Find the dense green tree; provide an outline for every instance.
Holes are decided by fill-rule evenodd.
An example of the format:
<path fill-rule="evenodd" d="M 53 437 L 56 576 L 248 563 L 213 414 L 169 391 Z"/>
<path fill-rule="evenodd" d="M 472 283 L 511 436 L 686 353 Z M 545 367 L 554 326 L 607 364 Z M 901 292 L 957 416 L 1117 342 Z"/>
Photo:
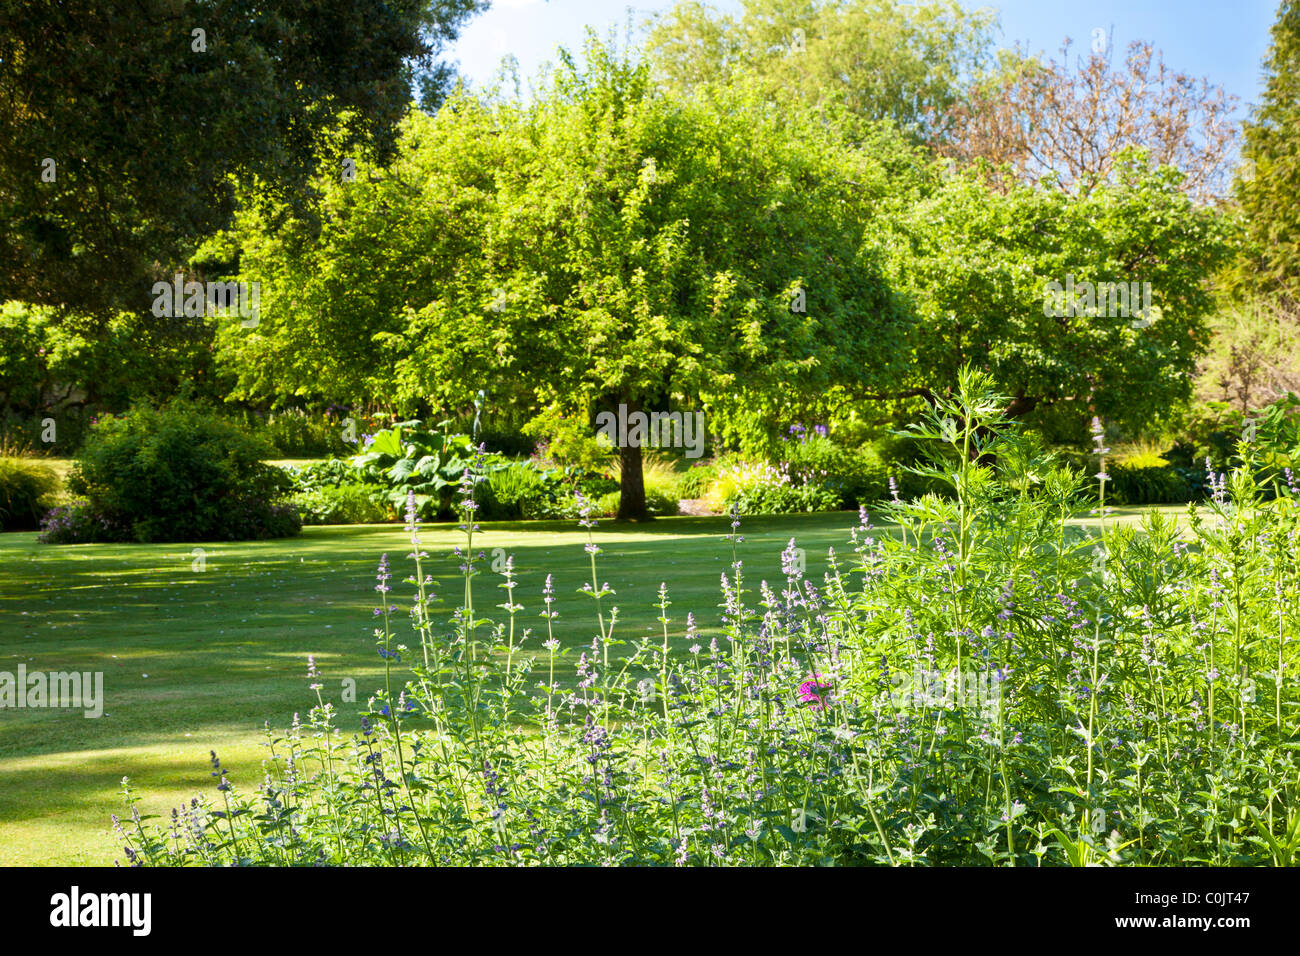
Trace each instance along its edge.
<path fill-rule="evenodd" d="M 484 5 L 481 0 L 87 0 L 0 0 L 0 301 L 16 299 L 104 313 L 147 308 L 152 270 L 186 260 L 199 240 L 227 224 L 234 206 L 233 175 L 256 185 L 263 195 L 303 202 L 307 184 L 324 163 L 334 175 L 341 159 L 366 148 L 381 159 L 390 154 L 395 127 L 410 105 L 413 84 L 433 103 L 448 83 L 447 69 L 435 56 L 465 18 Z"/>
<path fill-rule="evenodd" d="M 883 282 L 872 240 L 874 215 L 890 190 L 887 170 L 866 151 L 847 146 L 832 127 L 809 113 L 769 109 L 763 96 L 740 84 L 712 99 L 670 96 L 652 84 L 648 69 L 593 43 L 583 70 L 566 57 L 531 105 L 457 97 L 434 118 L 414 118 L 390 176 L 325 186 L 327 221 L 318 237 L 247 222 L 243 253 L 247 274 L 264 280 L 261 327 L 228 330 L 225 349 L 244 391 L 343 387 L 351 397 L 462 406 L 482 386 L 493 392 L 527 389 L 528 399 L 588 416 L 600 410 L 704 410 L 710 432 L 736 440 L 760 440 L 785 417 L 821 403 L 833 387 L 883 389 L 901 375 L 908 321 Z M 623 516 L 642 517 L 641 448 L 630 444 L 622 448 Z"/>
<path fill-rule="evenodd" d="M 1000 388 L 1012 397 L 1011 414 L 1044 420 L 1049 415 L 1082 431 L 1092 414 L 1140 430 L 1162 420 L 1174 403 L 1189 398 L 1196 361 L 1208 344 L 1207 318 L 1215 305 L 1205 277 L 1223 265 L 1232 251 L 1232 224 L 1213 210 L 1197 205 L 1179 189 L 1179 173 L 1167 167 L 1152 170 L 1134 150 L 1121 160 L 1116 181 L 1073 198 L 1049 183 L 991 192 L 977 175 L 952 177 L 899 218 L 891 273 L 918 313 L 906 388 L 919 393 L 948 386 L 967 362 L 992 373 Z"/>
<path fill-rule="evenodd" d="M 1300 205 L 1296 201 L 1300 191 L 1300 4 L 1286 0 L 1280 4 L 1266 60 L 1264 90 L 1259 106 L 1244 127 L 1243 163 L 1237 183 L 1237 195 L 1249 222 L 1253 249 L 1244 266 L 1246 284 L 1259 292 L 1281 294 L 1293 304 L 1300 300 Z"/>

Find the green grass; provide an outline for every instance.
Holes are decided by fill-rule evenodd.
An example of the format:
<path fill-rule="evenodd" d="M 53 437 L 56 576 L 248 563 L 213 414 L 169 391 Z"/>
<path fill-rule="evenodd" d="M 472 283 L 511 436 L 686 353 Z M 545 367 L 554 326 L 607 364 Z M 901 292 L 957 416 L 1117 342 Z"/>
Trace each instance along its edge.
<path fill-rule="evenodd" d="M 314 654 L 345 728 L 356 728 L 355 706 L 341 701 L 342 679 L 353 678 L 361 702 L 378 687 L 382 667 L 373 642 L 374 575 L 379 556 L 387 551 L 393 564 L 393 603 L 406 607 L 409 542 L 399 526 L 307 527 L 300 538 L 277 541 L 203 544 L 203 569 L 196 570 L 195 544 L 40 546 L 32 533 L 0 534 L 0 670 L 104 671 L 105 715 L 87 720 L 78 710 L 0 710 L 0 864 L 109 864 L 118 856 L 109 818 L 121 809 L 120 780 L 128 775 L 142 796 L 141 812 L 163 813 L 211 785 L 206 755 L 214 747 L 232 776 L 250 789 L 261 779 L 263 721 L 279 729 L 315 704 L 306 676 L 306 655 Z M 688 610 L 706 633 L 719 622 L 719 576 L 729 565 L 728 518 L 664 518 L 648 526 L 599 526 L 598 576 L 618 593 L 605 601 L 620 608 L 615 638 L 630 640 L 658 631 L 656 593 L 661 580 L 668 583 L 678 650 Z M 518 576 L 519 626 L 535 628 L 529 642 L 535 650 L 545 636 L 540 590 L 547 572 L 554 575 L 557 604 L 556 636 L 569 648 L 588 644 L 596 632 L 591 600 L 577 592 L 590 575 L 584 534 L 570 522 L 485 523 L 476 541 L 491 561 L 495 547 L 513 553 Z M 828 546 L 849 557 L 848 533 L 857 515 L 842 513 L 745 519 L 741 549 L 750 586 L 780 579 L 780 552 L 791 536 L 806 550 L 808 574 L 820 578 Z M 459 571 L 450 551 L 462 538 L 452 525 L 437 525 L 422 533 L 436 592 L 450 611 L 459 596 Z M 504 600 L 498 574 L 475 579 L 479 612 Z M 1120 520 L 1130 520 L 1139 509 L 1122 509 Z M 576 652 L 565 660 L 567 682 Z"/>

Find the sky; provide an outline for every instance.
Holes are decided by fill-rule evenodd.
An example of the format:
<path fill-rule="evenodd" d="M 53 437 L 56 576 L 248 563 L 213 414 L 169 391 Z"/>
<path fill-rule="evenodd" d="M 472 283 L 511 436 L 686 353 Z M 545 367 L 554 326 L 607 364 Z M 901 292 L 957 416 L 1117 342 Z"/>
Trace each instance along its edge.
<path fill-rule="evenodd" d="M 1055 55 L 1067 35 L 1075 41 L 1074 50 L 1089 50 L 1096 28 L 1110 33 L 1117 51 L 1138 39 L 1152 42 L 1163 54 L 1168 69 L 1207 78 L 1240 99 L 1239 117 L 1247 104 L 1257 102 L 1261 88 L 1261 62 L 1269 43 L 1269 30 L 1276 16 L 1277 0 L 1006 0 L 990 3 L 962 0 L 966 8 L 991 7 L 1001 14 L 1000 45 Z M 675 0 L 640 0 L 631 5 L 617 0 L 495 0 L 489 10 L 468 23 L 449 55 L 460 63 L 460 72 L 476 84 L 489 83 L 506 54 L 516 56 L 525 79 L 536 75 L 539 65 L 552 58 L 557 45 L 578 51 L 588 24 L 604 35 L 612 24 L 619 28 L 620 37 L 630 8 L 637 24 L 648 14 L 670 8 Z M 739 0 L 711 0 L 714 8 L 738 11 Z"/>

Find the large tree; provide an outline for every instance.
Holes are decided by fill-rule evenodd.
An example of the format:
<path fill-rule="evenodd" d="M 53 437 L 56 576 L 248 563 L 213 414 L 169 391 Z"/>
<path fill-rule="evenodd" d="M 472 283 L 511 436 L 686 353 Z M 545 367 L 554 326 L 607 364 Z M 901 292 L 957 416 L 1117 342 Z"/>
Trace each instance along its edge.
<path fill-rule="evenodd" d="M 100 312 L 147 308 L 153 275 L 186 260 L 199 240 L 227 223 L 234 207 L 233 177 L 257 184 L 262 194 L 301 202 L 316 171 L 364 147 L 381 159 L 390 154 L 394 132 L 418 85 L 432 104 L 446 87 L 448 70 L 435 56 L 467 16 L 486 4 L 481 0 L 47 0 L 0 0 L 0 297 Z"/>
<path fill-rule="evenodd" d="M 250 277 L 266 277 L 262 326 L 251 331 L 230 328 L 226 344 L 244 389 L 341 385 L 368 396 L 463 406 L 477 390 L 527 390 L 529 400 L 588 417 L 601 410 L 703 410 L 711 434 L 756 440 L 784 416 L 821 404 L 832 387 L 881 390 L 901 376 L 909 318 L 888 292 L 873 243 L 875 214 L 891 188 L 885 168 L 869 152 L 846 145 L 835 129 L 810 113 L 770 110 L 763 95 L 738 85 L 711 98 L 670 96 L 652 83 L 648 69 L 592 42 L 583 69 L 566 56 L 531 105 L 457 97 L 435 117 L 415 119 L 390 174 L 325 187 L 329 218 L 319 237 L 248 225 L 244 261 Z M 640 445 L 628 441 L 622 447 L 622 517 L 645 517 Z"/>
<path fill-rule="evenodd" d="M 1146 148 L 1155 163 L 1172 166 L 1182 173 L 1179 188 L 1205 203 L 1226 193 L 1230 164 L 1238 139 L 1232 114 L 1236 100 L 1220 87 L 1167 68 L 1160 53 L 1149 43 L 1133 42 L 1117 66 L 1109 36 L 1098 35 L 1091 52 L 1072 61 L 1068 39 L 1057 58 L 1042 60 L 1003 50 L 1000 69 L 972 84 L 965 98 L 948 109 L 940 150 L 964 164 L 985 160 L 992 168 L 991 182 L 1003 186 L 1044 181 L 1071 193 L 1084 194 L 1115 179 L 1126 147 Z"/>
<path fill-rule="evenodd" d="M 653 20 L 646 47 L 661 81 L 683 92 L 744 77 L 757 80 L 770 96 L 792 95 L 807 105 L 841 107 L 841 117 L 853 127 L 888 120 L 919 141 L 934 139 L 948 110 L 962 100 L 964 86 L 986 66 L 995 18 L 987 9 L 969 11 L 954 0 L 915 4 L 889 0 L 745 0 L 738 18 L 694 0 L 686 0 Z"/>
<path fill-rule="evenodd" d="M 1283 310 L 1293 312 L 1300 299 L 1300 173 L 1300 3 L 1284 0 L 1272 30 L 1272 42 L 1265 61 L 1265 85 L 1261 101 L 1245 128 L 1242 156 L 1244 161 L 1236 184 L 1239 200 L 1249 222 L 1253 249 L 1245 265 L 1245 283 L 1262 293 L 1279 294 L 1288 301 Z"/>
<path fill-rule="evenodd" d="M 975 173 L 950 178 L 899 218 L 893 270 L 899 293 L 908 295 L 917 313 L 907 388 L 921 394 L 952 382 L 967 362 L 991 372 L 1002 390 L 1013 398 L 1010 412 L 1080 435 L 1088 418 L 1095 414 L 1140 431 L 1160 421 L 1175 403 L 1189 398 L 1196 361 L 1208 345 L 1207 317 L 1215 307 L 1206 277 L 1224 264 L 1232 250 L 1232 225 L 1214 210 L 1195 204 L 1180 187 L 1179 174 L 1168 167 L 1152 168 L 1138 151 L 1121 156 L 1112 181 L 1077 197 L 1047 185 L 1017 185 L 995 192 Z"/>

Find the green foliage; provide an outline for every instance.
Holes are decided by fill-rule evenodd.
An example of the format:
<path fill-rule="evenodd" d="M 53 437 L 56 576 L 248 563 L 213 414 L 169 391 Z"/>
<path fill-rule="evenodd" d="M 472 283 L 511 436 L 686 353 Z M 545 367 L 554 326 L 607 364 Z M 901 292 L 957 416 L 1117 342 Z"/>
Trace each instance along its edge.
<path fill-rule="evenodd" d="M 530 462 L 513 463 L 488 474 L 481 516 L 486 520 L 511 520 L 541 517 L 549 511 L 553 501 L 554 483 L 546 481 L 539 469 Z"/>
<path fill-rule="evenodd" d="M 609 445 L 598 441 L 598 437 L 590 427 L 585 415 L 566 415 L 558 405 L 552 405 L 527 424 L 522 433 L 538 442 L 539 456 L 554 462 L 562 468 L 574 468 L 582 470 L 598 470 L 608 465 L 611 456 Z"/>
<path fill-rule="evenodd" d="M 947 108 L 959 101 L 966 78 L 986 64 L 995 18 L 988 9 L 969 12 L 952 0 L 916 5 L 888 0 L 852 0 L 838 3 L 792 4 L 779 0 L 745 0 L 739 20 L 699 2 L 683 2 L 656 19 L 646 47 L 660 78 L 686 93 L 705 85 L 755 80 L 764 90 L 842 113 L 843 121 L 858 131 L 873 122 L 888 121 L 920 140 L 935 137 Z"/>
<path fill-rule="evenodd" d="M 160 402 L 178 394 L 216 403 L 223 389 L 215 380 L 210 331 L 198 326 L 158 324 L 134 314 L 120 313 L 105 317 L 74 314 L 61 316 L 55 309 L 11 301 L 0 304 L 0 426 L 21 442 L 71 456 L 78 449 L 94 417 L 101 412 L 121 412 L 137 401 Z M 53 444 L 42 440 L 46 418 L 54 419 L 56 436 Z"/>
<path fill-rule="evenodd" d="M 678 476 L 678 491 L 681 499 L 698 499 L 704 497 L 713 481 L 718 477 L 718 465 L 713 462 L 692 464 L 687 470 Z"/>
<path fill-rule="evenodd" d="M 707 497 L 714 510 L 723 511 L 738 509 L 741 514 L 783 514 L 834 510 L 840 507 L 840 494 L 823 485 L 820 475 L 792 475 L 788 467 L 776 467 L 765 464 L 736 463 L 720 469 L 717 478 L 710 487 Z"/>
<path fill-rule="evenodd" d="M 334 485 L 325 485 L 309 490 L 297 492 L 290 499 L 297 508 L 305 525 L 362 524 L 390 521 L 397 517 L 397 511 L 386 501 L 388 497 L 371 486 L 349 483 Z"/>
<path fill-rule="evenodd" d="M 1246 217 L 1252 241 L 1242 262 L 1240 281 L 1254 291 L 1285 296 L 1293 303 L 1300 300 L 1300 216 L 1295 199 L 1300 190 L 1300 165 L 1296 164 L 1300 132 L 1300 5 L 1292 0 L 1282 0 L 1272 32 L 1272 40 L 1264 65 L 1264 88 L 1260 102 L 1244 126 L 1243 161 L 1235 184 L 1239 201 Z"/>
<path fill-rule="evenodd" d="M 271 413 L 257 431 L 274 449 L 279 456 L 287 458 L 305 458 L 354 452 L 356 447 L 344 440 L 343 426 L 341 420 L 331 416 L 311 414 L 299 408 L 291 408 Z"/>
<path fill-rule="evenodd" d="M 68 484 L 71 492 L 86 499 L 88 513 L 102 524 L 95 539 L 141 541 L 236 540 L 294 535 L 300 526 L 295 508 L 279 502 L 291 484 L 282 471 L 262 462 L 271 453 L 268 446 L 235 426 L 195 406 L 179 403 L 158 409 L 140 406 L 123 415 L 108 417 L 95 426 L 80 453 Z"/>
<path fill-rule="evenodd" d="M 581 68 L 568 56 L 527 105 L 465 93 L 432 117 L 412 117 L 390 175 L 360 171 L 355 183 L 321 182 L 331 217 L 319 230 L 250 213 L 237 230 L 244 279 L 264 281 L 260 327 L 222 330 L 222 365 L 237 377 L 236 395 L 248 399 L 325 388 L 339 401 L 387 401 L 459 409 L 477 390 L 520 395 L 521 403 L 580 417 L 597 405 L 639 402 L 645 408 L 680 393 L 700 402 L 719 434 L 761 435 L 774 408 L 818 403 L 830 384 L 883 385 L 900 372 L 906 319 L 881 275 L 881 255 L 867 240 L 890 183 L 881 159 L 856 147 L 812 110 L 773 110 L 755 91 L 722 91 L 717 98 L 677 99 L 654 87 L 647 70 L 593 42 Z"/>
<path fill-rule="evenodd" d="M 648 514 L 658 517 L 674 516 L 680 513 L 679 501 L 675 495 L 665 490 L 647 487 L 645 495 Z M 616 517 L 619 507 L 620 491 L 612 491 L 598 497 L 593 504 L 593 513 L 608 518 Z"/>
<path fill-rule="evenodd" d="M 678 471 L 677 462 L 658 450 L 643 454 L 642 477 L 647 495 L 654 494 L 676 501 L 681 497 L 681 484 L 682 474 Z M 622 474 L 621 466 L 617 471 L 621 480 Z"/>
<path fill-rule="evenodd" d="M 645 496 L 647 511 L 654 516 L 673 516 L 679 513 L 679 500 L 676 494 L 670 489 L 663 489 L 651 487 L 647 487 Z"/>
<path fill-rule="evenodd" d="M 870 450 L 846 448 L 821 435 L 814 435 L 802 440 L 791 440 L 782 447 L 780 459 L 790 473 L 802 476 L 817 483 L 837 496 L 840 507 L 853 508 L 885 498 L 888 493 L 888 476 L 885 464 Z"/>
<path fill-rule="evenodd" d="M 41 533 L 37 539 L 43 543 L 56 544 L 76 544 L 120 541 L 129 539 L 128 530 L 111 522 L 101 513 L 97 511 L 85 499 L 74 499 L 64 504 L 53 507 L 41 521 Z"/>
<path fill-rule="evenodd" d="M 914 358 L 904 383 L 927 395 L 937 382 L 951 382 L 967 361 L 989 371 L 1001 390 L 1014 398 L 1011 413 L 1046 423 L 1037 413 L 1050 412 L 1081 425 L 1093 416 L 1138 430 L 1160 424 L 1190 393 L 1190 377 L 1208 336 L 1205 319 L 1214 306 L 1204 279 L 1228 259 L 1233 228 L 1216 211 L 1197 206 L 1177 189 L 1172 171 L 1148 169 L 1136 154 L 1128 156 L 1115 183 L 1075 198 L 1050 188 L 1012 187 L 1004 194 L 992 192 L 974 176 L 945 179 L 930 196 L 899 213 L 900 233 L 891 245 L 900 289 L 912 299 L 918 314 Z M 1063 290 L 1072 276 L 1073 284 L 1150 282 L 1151 316 L 1139 317 L 1137 308 L 1081 307 L 1076 315 L 1054 315 L 1060 304 L 1048 284 Z"/>
<path fill-rule="evenodd" d="M 1258 296 L 1224 305 L 1217 309 L 1210 323 L 1211 340 L 1208 351 L 1197 370 L 1196 393 L 1199 400 L 1226 402 L 1243 411 L 1265 405 L 1290 391 L 1300 392 L 1300 301 L 1287 302 L 1281 297 Z"/>
<path fill-rule="evenodd" d="M 0 457 L 0 531 L 33 530 L 39 527 L 41 519 L 53 505 L 60 483 L 56 473 L 49 467 L 31 459 Z"/>
<path fill-rule="evenodd" d="M 387 488 L 388 501 L 394 509 L 405 509 L 409 492 L 414 492 L 417 511 L 421 517 L 448 516 L 452 498 L 460 479 L 474 461 L 475 453 L 470 437 L 445 430 L 450 423 L 445 421 L 427 429 L 420 420 L 408 420 L 377 432 L 363 451 L 351 460 L 351 467 L 363 483 L 380 484 Z"/>
<path fill-rule="evenodd" d="M 423 79 L 429 107 L 435 106 L 451 77 L 435 56 L 468 16 L 485 6 L 480 0 L 361 0 L 323 12 L 318 3 L 266 0 L 252 7 L 244 0 L 209 0 L 192 14 L 176 0 L 140 0 L 110 10 L 91 0 L 54 4 L 6 3 L 0 42 L 0 95 L 8 105 L 0 117 L 0 272 L 0 298 L 63 304 L 95 312 L 143 309 L 159 263 L 184 262 L 199 241 L 228 224 L 234 205 L 233 177 L 255 182 L 264 196 L 310 206 L 310 178 L 324 168 L 337 177 L 339 160 L 362 149 L 383 158 L 390 154 L 395 127 L 409 108 L 413 80 Z M 52 177 L 42 177 L 46 157 L 58 160 Z"/>
<path fill-rule="evenodd" d="M 285 468 L 290 478 L 295 492 L 305 492 L 324 487 L 337 487 L 344 484 L 358 483 L 359 472 L 347 461 L 335 458 L 314 462 L 300 466 L 289 466 Z M 375 483 L 375 488 L 383 488 L 382 484 Z"/>
<path fill-rule="evenodd" d="M 1191 501 L 1200 484 L 1191 482 L 1183 470 L 1160 460 L 1159 464 L 1134 462 L 1118 464 L 1107 464 L 1106 472 L 1110 478 L 1107 489 L 1108 498 L 1117 504 L 1136 505 L 1180 503 Z"/>
<path fill-rule="evenodd" d="M 1208 402 L 1193 407 L 1179 424 L 1179 438 L 1165 456 L 1171 463 L 1185 469 L 1204 471 L 1207 459 L 1214 470 L 1224 470 L 1233 456 L 1236 445 L 1245 431 L 1247 416 L 1243 411 L 1224 402 Z"/>

